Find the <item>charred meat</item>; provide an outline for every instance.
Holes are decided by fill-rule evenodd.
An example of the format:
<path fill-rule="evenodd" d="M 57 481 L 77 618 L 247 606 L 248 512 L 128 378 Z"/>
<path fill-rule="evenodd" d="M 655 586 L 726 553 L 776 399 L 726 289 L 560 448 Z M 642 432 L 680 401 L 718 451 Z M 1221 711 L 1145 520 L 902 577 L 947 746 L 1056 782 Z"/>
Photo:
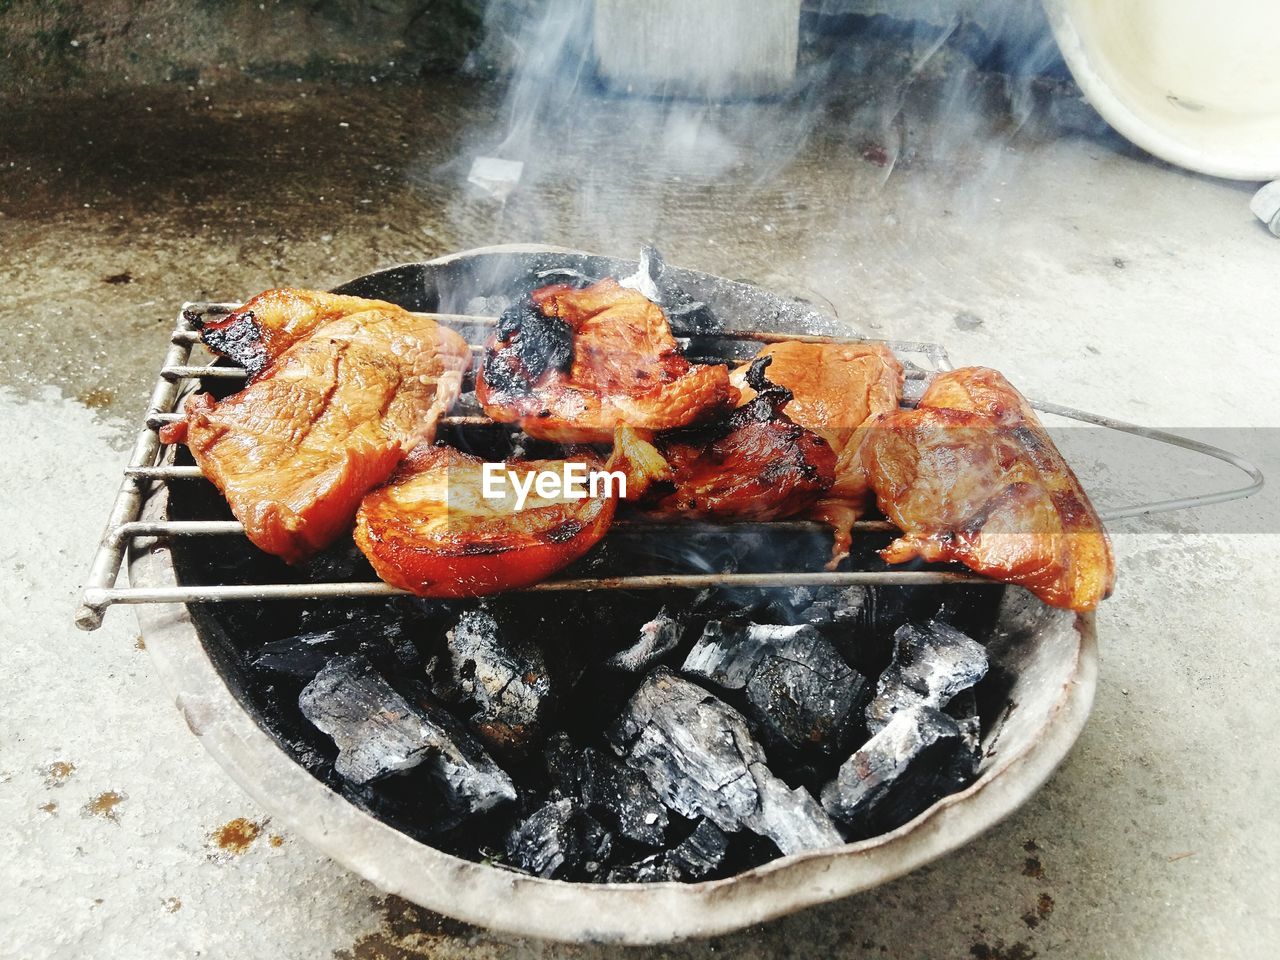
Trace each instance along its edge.
<path fill-rule="evenodd" d="M 753 399 L 716 424 L 659 435 L 653 443 L 670 467 L 673 489 L 659 495 L 649 507 L 650 515 L 752 520 L 771 520 L 793 516 L 813 506 L 833 486 L 837 456 L 824 438 L 792 421 L 784 409 L 791 399 L 791 391 L 767 380 L 764 372 L 772 360 L 765 356 L 754 361 L 745 381 L 755 392 Z"/>
<path fill-rule="evenodd" d="M 384 302 L 303 289 L 284 288 L 264 291 L 221 319 L 207 321 L 200 327 L 201 338 L 209 349 L 246 368 L 251 380 L 256 378 L 289 347 L 308 336 L 325 323 L 368 310 L 401 311 L 400 307 Z"/>
<path fill-rule="evenodd" d="M 938 375 L 915 408 L 879 416 L 862 448 L 863 461 L 881 509 L 905 533 L 880 554 L 891 564 L 919 558 L 928 561 L 957 561 L 982 574 L 1026 587 L 1050 605 L 1083 611 L 1092 609 L 1112 591 L 1115 565 L 1107 535 L 1083 488 L 1020 393 L 998 372 L 985 368 L 964 368 Z"/>
<path fill-rule="evenodd" d="M 165 442 L 186 442 L 202 471 L 222 492 L 253 544 L 292 563 L 323 549 L 350 528 L 362 496 L 387 479 L 408 450 L 433 438 L 438 420 L 459 395 L 463 373 L 470 362 L 470 349 L 458 334 L 400 309 L 360 301 L 366 308 L 323 324 L 287 349 L 244 390 L 223 400 L 199 393 L 187 401 L 184 420 L 166 427 L 160 435 Z"/>
<path fill-rule="evenodd" d="M 497 421 L 519 423 L 530 436 L 560 442 L 610 442 L 619 423 L 646 431 L 670 430 L 706 420 L 734 403 L 726 366 L 692 366 L 681 353 L 662 309 L 641 294 L 608 278 L 582 290 L 562 284 L 541 288 L 503 314 L 477 379 L 477 396 L 486 414 Z"/>
<path fill-rule="evenodd" d="M 765 346 L 757 356 L 770 358 L 769 380 L 790 390 L 793 396 L 785 411 L 792 421 L 824 438 L 836 454 L 835 480 L 830 489 L 814 507 L 810 514 L 832 526 L 835 538 L 830 569 L 848 554 L 851 544 L 851 525 L 866 511 L 869 491 L 866 474 L 859 451 L 872 417 L 898 409 L 902 392 L 903 366 L 886 346 L 876 343 L 808 343 L 789 341 Z M 746 364 L 732 371 L 730 382 L 741 390 L 744 403 L 756 395 L 746 380 L 750 367 Z"/>

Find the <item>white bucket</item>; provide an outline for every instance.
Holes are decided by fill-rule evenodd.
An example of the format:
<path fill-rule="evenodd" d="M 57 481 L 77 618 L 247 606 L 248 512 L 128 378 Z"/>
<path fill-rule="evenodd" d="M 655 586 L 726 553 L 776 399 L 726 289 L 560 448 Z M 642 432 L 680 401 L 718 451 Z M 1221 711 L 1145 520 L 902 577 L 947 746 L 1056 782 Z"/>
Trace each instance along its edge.
<path fill-rule="evenodd" d="M 1137 145 L 1174 164 L 1211 175 L 1242 180 L 1280 179 L 1280 0 L 1042 0 L 1062 54 L 1088 100 L 1113 127 Z"/>
<path fill-rule="evenodd" d="M 796 71 L 801 0 L 594 0 L 594 36 L 598 75 L 610 89 L 637 94 L 721 98 L 768 96 L 785 92 L 793 83 Z"/>

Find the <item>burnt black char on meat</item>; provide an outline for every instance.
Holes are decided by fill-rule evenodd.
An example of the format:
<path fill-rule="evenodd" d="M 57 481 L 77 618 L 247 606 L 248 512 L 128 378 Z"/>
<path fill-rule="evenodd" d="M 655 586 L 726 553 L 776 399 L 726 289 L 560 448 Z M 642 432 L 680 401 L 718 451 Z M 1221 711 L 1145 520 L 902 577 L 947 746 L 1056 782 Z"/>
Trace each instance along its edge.
<path fill-rule="evenodd" d="M 644 508 L 652 516 L 702 519 L 773 520 L 794 516 L 810 508 L 834 484 L 837 457 L 825 438 L 793 422 L 784 411 L 793 396 L 789 389 L 769 382 L 764 372 L 773 359 L 766 356 L 753 361 L 745 377 L 757 395 L 727 416 L 702 426 L 669 431 L 658 435 L 653 442 L 670 467 L 672 490 L 657 484 L 660 494 L 649 498 Z"/>

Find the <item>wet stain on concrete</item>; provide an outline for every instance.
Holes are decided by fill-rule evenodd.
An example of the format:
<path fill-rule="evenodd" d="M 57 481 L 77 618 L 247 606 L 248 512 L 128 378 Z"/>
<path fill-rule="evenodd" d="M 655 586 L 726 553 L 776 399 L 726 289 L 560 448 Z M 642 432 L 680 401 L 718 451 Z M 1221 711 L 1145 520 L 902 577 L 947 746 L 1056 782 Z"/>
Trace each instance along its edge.
<path fill-rule="evenodd" d="M 114 791 L 106 791 L 99 794 L 86 803 L 82 809 L 82 817 L 97 817 L 117 823 L 119 822 L 117 807 L 127 799 L 127 795 Z"/>
<path fill-rule="evenodd" d="M 1038 897 L 1034 908 L 1023 914 L 1022 920 L 1029 928 L 1034 929 L 1051 915 L 1054 909 L 1054 899 L 1047 893 L 1041 893 Z"/>
<path fill-rule="evenodd" d="M 116 395 L 91 406 L 116 420 L 134 419 L 142 408 L 166 344 L 160 326 L 171 324 L 183 299 L 231 299 L 283 281 L 324 288 L 388 263 L 425 258 L 476 243 L 457 237 L 448 208 L 457 180 L 431 172 L 460 152 L 459 137 L 498 104 L 499 91 L 487 85 L 445 79 L 430 92 L 415 85 L 341 89 L 286 84 L 235 85 L 212 92 L 178 89 L 71 93 L 56 100 L 59 122 L 48 123 L 51 104 L 33 99 L 6 111 L 5 176 L 0 179 L 0 212 L 11 248 L 25 253 L 0 265 L 0 311 L 15 319 L 4 327 L 0 374 L 25 396 L 37 396 L 50 385 L 70 399 L 110 385 Z M 338 130 L 338 120 L 363 117 L 333 137 L 301 136 L 303 130 Z M 476 239 L 493 242 L 493 227 L 478 222 Z M 126 265 L 120 259 L 126 245 L 138 259 Z M 372 127 L 400 135 L 368 136 Z"/>
<path fill-rule="evenodd" d="M 76 770 L 74 763 L 67 761 L 55 761 L 39 772 L 43 774 L 45 786 L 51 788 L 63 786 Z"/>
<path fill-rule="evenodd" d="M 349 949 L 334 951 L 335 960 L 418 960 L 436 955 L 433 946 L 446 939 L 453 938 L 470 939 L 481 933 L 480 929 L 424 909 L 396 896 L 387 896 L 382 898 L 372 898 L 371 904 L 382 915 L 379 929 L 356 940 Z"/>
<path fill-rule="evenodd" d="M 93 387 L 83 391 L 76 396 L 76 400 L 89 409 L 99 410 L 109 408 L 115 398 L 115 391 L 105 388 Z"/>
<path fill-rule="evenodd" d="M 992 945 L 981 941 L 970 946 L 970 955 L 977 960 L 1030 960 L 1037 956 L 1037 952 L 1029 947 L 1024 941 L 1018 941 L 1007 946 L 1002 940 L 997 939 Z"/>
<path fill-rule="evenodd" d="M 262 833 L 262 825 L 243 817 L 233 819 L 220 827 L 211 834 L 211 842 L 221 850 L 234 855 L 244 854 Z"/>

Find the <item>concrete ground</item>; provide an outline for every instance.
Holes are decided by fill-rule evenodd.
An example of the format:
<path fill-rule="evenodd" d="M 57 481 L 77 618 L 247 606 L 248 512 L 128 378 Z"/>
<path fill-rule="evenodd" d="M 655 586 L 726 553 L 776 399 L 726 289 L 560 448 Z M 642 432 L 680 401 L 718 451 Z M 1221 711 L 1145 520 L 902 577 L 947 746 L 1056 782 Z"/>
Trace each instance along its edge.
<path fill-rule="evenodd" d="M 505 205 L 466 190 L 469 160 L 501 139 L 505 101 L 491 88 L 459 82 L 343 88 L 280 82 L 36 100 L 6 111 L 0 133 L 0 512 L 0 956 L 593 957 L 618 952 L 497 937 L 391 899 L 306 847 L 259 809 L 199 750 L 153 673 L 130 611 L 114 609 L 98 634 L 79 634 L 70 623 L 77 594 L 177 305 L 184 299 L 234 299 L 278 283 L 325 287 L 378 267 L 488 243 L 536 240 L 625 255 L 652 238 L 673 262 L 808 297 L 864 332 L 944 342 L 956 362 L 996 365 L 1029 394 L 1173 430 L 1202 430 L 1279 470 L 1280 392 L 1274 329 L 1280 245 L 1247 213 L 1248 188 L 1170 169 L 1072 116 L 1073 104 L 1041 99 L 1023 125 L 934 94 L 887 111 L 855 96 L 810 115 L 784 105 L 681 106 L 629 101 L 582 102 L 520 143 L 526 177 Z M 1272 492 L 1192 514 L 1114 523 L 1119 587 L 1098 615 L 1102 673 L 1093 717 L 1067 763 L 1021 811 L 958 853 L 883 888 L 712 941 L 628 952 L 637 957 L 1152 958 L 1271 957 L 1280 938 L 1280 837 L 1274 672 L 1280 514 Z M 1107 448 L 1089 431 L 1066 441 L 1101 506 L 1231 482 L 1230 474 L 1151 448 Z"/>

